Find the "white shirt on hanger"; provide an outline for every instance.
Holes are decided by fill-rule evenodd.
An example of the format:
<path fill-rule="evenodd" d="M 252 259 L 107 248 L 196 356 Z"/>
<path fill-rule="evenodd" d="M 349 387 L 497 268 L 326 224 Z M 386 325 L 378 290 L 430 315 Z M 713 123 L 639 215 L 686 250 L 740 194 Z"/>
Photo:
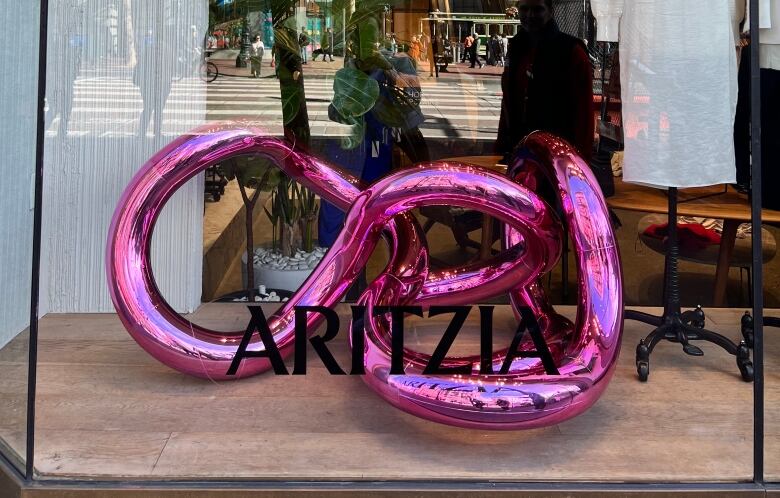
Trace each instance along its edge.
<path fill-rule="evenodd" d="M 733 129 L 737 98 L 737 67 L 734 23 L 741 17 L 737 0 L 593 0 L 591 4 L 598 23 L 598 41 L 620 41 L 621 82 L 625 149 L 623 172 L 625 181 L 660 187 L 692 187 L 736 182 L 733 136 Z"/>

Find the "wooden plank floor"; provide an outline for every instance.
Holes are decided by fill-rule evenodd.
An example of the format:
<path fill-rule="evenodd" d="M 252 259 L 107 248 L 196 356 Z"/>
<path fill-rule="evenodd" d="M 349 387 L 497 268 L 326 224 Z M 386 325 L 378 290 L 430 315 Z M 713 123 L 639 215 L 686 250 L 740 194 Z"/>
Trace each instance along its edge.
<path fill-rule="evenodd" d="M 586 414 L 558 426 L 525 432 L 487 432 L 458 429 L 421 420 L 385 404 L 355 377 L 332 377 L 310 357 L 309 376 L 299 377 L 260 376 L 238 382 L 216 383 L 184 376 L 156 362 L 133 342 L 114 314 L 99 315 L 49 315 L 42 320 L 40 329 L 37 410 L 36 469 L 41 478 L 89 477 L 99 479 L 125 478 L 368 479 L 608 480 L 623 481 L 736 481 L 752 479 L 752 385 L 741 381 L 733 357 L 706 343 L 704 358 L 685 357 L 677 344 L 660 344 L 652 358 L 650 382 L 637 382 L 633 361 L 635 345 L 648 327 L 628 321 L 617 373 L 605 395 Z M 17 446 L 22 443 L 23 383 L 25 364 L 14 360 L 11 350 L 24 350 L 13 342 L 0 355 L 0 436 Z M 780 331 L 768 330 L 767 467 L 770 480 L 780 478 Z M 205 304 L 194 316 L 194 322 L 225 329 L 244 328 L 249 313 L 237 304 Z M 432 318 L 412 325 L 406 342 L 414 348 L 431 350 L 444 323 Z M 711 310 L 707 326 L 737 339 L 740 310 Z M 497 308 L 495 345 L 503 344 L 514 326 L 509 308 Z M 460 352 L 478 350 L 475 319 L 456 344 Z M 341 365 L 348 366 L 349 354 L 342 332 L 332 349 Z"/>

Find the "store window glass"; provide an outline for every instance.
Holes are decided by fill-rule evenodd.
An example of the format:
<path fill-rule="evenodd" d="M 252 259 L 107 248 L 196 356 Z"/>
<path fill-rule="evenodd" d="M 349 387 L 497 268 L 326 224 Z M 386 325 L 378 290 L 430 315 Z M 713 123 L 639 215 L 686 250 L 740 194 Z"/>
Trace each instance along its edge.
<path fill-rule="evenodd" d="M 80 476 L 181 479 L 412 479 L 640 481 L 744 481 L 752 478 L 752 394 L 747 363 L 738 364 L 739 316 L 748 299 L 738 268 L 715 271 L 719 240 L 740 224 L 687 208 L 724 191 L 738 198 L 726 160 L 702 169 L 694 151 L 680 147 L 701 126 L 726 141 L 694 142 L 714 157 L 733 156 L 731 106 L 736 106 L 738 17 L 724 4 L 695 27 L 686 22 L 705 13 L 671 0 L 659 11 L 578 1 L 458 2 L 379 1 L 214 1 L 53 1 L 49 47 L 44 238 L 39 402 L 41 429 L 35 469 L 47 479 Z M 368 344 L 350 343 L 352 304 L 400 304 L 410 289 L 419 289 L 407 303 L 473 305 L 447 355 L 470 355 L 471 369 L 439 378 L 422 371 L 393 379 L 390 333 L 379 331 Z M 647 316 L 676 294 L 687 330 L 705 326 L 729 341 L 726 349 L 664 333 L 651 355 L 636 351 L 660 319 L 621 322 L 622 304 Z M 408 364 L 433 355 L 452 315 L 407 317 L 404 333 Z M 295 342 L 292 303 L 329 306 L 328 340 L 306 348 Z M 679 239 L 702 254 L 681 253 L 676 282 L 665 282 L 669 187 L 680 187 L 680 204 Z M 541 220 L 519 238 L 502 238 L 501 207 L 521 203 Z M 410 207 L 407 219 L 385 220 L 372 195 L 420 193 L 388 210 Z M 287 363 L 247 356 L 263 332 L 284 335 L 277 347 Z M 521 279 L 534 268 L 545 270 L 518 289 L 496 276 L 510 268 Z M 688 91 L 678 69 L 695 63 L 707 69 Z M 515 155 L 515 146 L 536 129 L 561 138 L 531 138 L 531 155 Z M 479 356 L 490 349 L 523 351 L 515 358 Z M 503 373 L 476 375 L 493 362 Z M 709 96 L 702 114 L 701 89 L 722 94 Z M 502 292 L 489 292 L 473 284 L 485 281 Z M 366 375 L 335 375 L 359 370 L 365 358 Z M 413 184 L 419 171 L 433 184 Z M 492 344 L 482 339 L 485 328 L 493 331 Z"/>
<path fill-rule="evenodd" d="M 6 187 L 0 203 L 0 278 L 3 284 L 0 296 L 0 400 L 0 451 L 23 471 L 25 462 L 30 308 L 32 262 L 36 133 L 36 123 L 38 96 L 38 65 L 39 1 L 6 6 L 0 15 L 5 25 L 14 25 L 25 34 L 24 42 L 19 44 L 18 33 L 7 29 L 1 36 L 5 47 L 15 47 L 6 55 L 9 70 L 0 75 L 0 85 L 3 89 L 0 102 L 3 112 L 0 122 L 0 132 L 4 138 L 0 144 L 0 170 Z"/>
<path fill-rule="evenodd" d="M 107 448 L 122 448 L 145 455 L 157 443 L 156 435 L 137 438 L 129 433 L 134 428 L 115 419 L 121 408 L 117 403 L 129 392 L 116 392 L 125 383 L 115 376 L 116 371 L 139 371 L 154 365 L 121 354 L 121 344 L 126 334 L 112 334 L 110 315 L 94 315 L 114 311 L 106 284 L 104 255 L 111 218 L 125 186 L 146 161 L 177 136 L 205 122 L 207 71 L 202 44 L 209 24 L 207 3 L 172 0 L 56 0 L 49 2 L 49 21 L 44 165 L 45 169 L 41 269 L 41 297 L 37 403 L 39 432 L 35 467 L 40 476 L 71 472 L 80 462 L 62 455 L 84 454 L 95 462 Z M 157 222 L 156 236 L 151 242 L 156 281 L 172 307 L 187 314 L 200 304 L 203 197 L 203 176 L 186 184 L 169 202 Z M 117 463 L 123 458 L 110 450 Z M 86 429 L 94 437 L 83 437 Z"/>

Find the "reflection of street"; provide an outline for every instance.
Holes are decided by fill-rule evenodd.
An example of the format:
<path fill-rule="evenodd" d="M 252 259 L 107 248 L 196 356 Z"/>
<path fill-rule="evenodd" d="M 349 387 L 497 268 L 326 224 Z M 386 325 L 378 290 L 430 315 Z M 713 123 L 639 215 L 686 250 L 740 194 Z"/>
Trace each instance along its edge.
<path fill-rule="evenodd" d="M 495 138 L 500 111 L 500 86 L 498 81 L 483 82 L 479 81 L 471 82 L 448 81 L 430 82 L 423 81 L 421 108 L 427 119 L 420 127 L 426 139 L 456 136 L 474 138 Z M 250 119 L 260 121 L 274 132 L 281 132 L 282 114 L 278 84 L 275 79 L 266 79 L 259 82 L 235 78 L 223 78 L 208 86 L 207 120 L 234 119 Z M 329 78 L 308 78 L 306 82 L 306 95 L 313 136 L 330 137 L 348 135 L 348 127 L 329 121 L 327 110 L 333 95 L 333 80 Z"/>
<path fill-rule="evenodd" d="M 73 101 L 70 120 L 67 126 L 67 133 L 71 136 L 97 135 L 103 137 L 115 137 L 139 135 L 139 122 L 143 121 L 148 125 L 147 116 L 142 116 L 144 109 L 144 100 L 141 88 L 134 81 L 134 71 L 118 62 L 99 69 L 82 69 L 72 85 Z M 201 111 L 206 97 L 206 84 L 196 77 L 169 80 L 171 82 L 163 85 L 168 96 L 164 103 L 160 97 L 151 96 L 148 100 L 148 111 L 162 109 L 161 130 L 162 135 L 174 136 L 203 123 Z M 61 117 L 53 116 L 53 124 L 46 128 L 49 135 L 62 134 Z M 145 132 L 149 135 L 157 131 L 157 122 Z"/>
<path fill-rule="evenodd" d="M 225 76 L 221 76 L 216 81 L 207 85 L 190 77 L 174 81 L 163 111 L 162 135 L 170 135 L 200 124 L 188 121 L 194 104 L 205 101 L 207 121 L 250 120 L 274 133 L 282 133 L 282 112 L 278 80 L 272 77 L 259 79 Z M 427 119 L 420 128 L 426 138 L 456 137 L 465 139 L 494 140 L 499 120 L 501 98 L 500 81 L 496 78 L 474 79 L 465 76 L 461 79 L 423 79 L 421 108 Z M 95 74 L 82 70 L 74 84 L 73 118 L 68 129 L 69 133 L 79 135 L 101 132 L 119 136 L 131 135 L 138 132 L 138 121 L 144 107 L 142 96 L 138 86 L 134 85 L 131 72 L 120 67 L 109 73 Z M 329 120 L 327 110 L 333 95 L 333 79 L 329 74 L 305 79 L 307 102 L 313 137 L 339 137 L 348 135 L 348 127 Z M 49 127 L 49 133 L 55 133 L 55 127 Z"/>

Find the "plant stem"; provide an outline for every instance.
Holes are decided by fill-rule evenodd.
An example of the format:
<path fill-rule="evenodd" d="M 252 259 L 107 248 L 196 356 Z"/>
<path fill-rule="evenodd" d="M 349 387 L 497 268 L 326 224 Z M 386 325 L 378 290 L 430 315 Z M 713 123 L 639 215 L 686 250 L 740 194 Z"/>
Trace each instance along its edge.
<path fill-rule="evenodd" d="M 268 168 L 258 183 L 257 187 L 251 198 L 247 195 L 246 188 L 243 181 L 240 176 L 237 176 L 237 181 L 245 208 L 246 249 L 247 259 L 246 263 L 247 281 L 247 298 L 248 302 L 254 302 L 255 291 L 254 272 L 254 255 L 253 232 L 253 216 L 254 208 L 267 181 L 270 173 L 270 168 Z"/>
<path fill-rule="evenodd" d="M 245 207 L 245 221 L 246 243 L 246 249 L 247 259 L 246 263 L 247 281 L 247 287 L 246 289 L 248 302 L 254 302 L 255 291 L 254 274 L 253 227 L 253 210 L 254 204 L 253 200 L 248 198 L 245 187 L 242 181 L 238 181 L 239 188 Z"/>

